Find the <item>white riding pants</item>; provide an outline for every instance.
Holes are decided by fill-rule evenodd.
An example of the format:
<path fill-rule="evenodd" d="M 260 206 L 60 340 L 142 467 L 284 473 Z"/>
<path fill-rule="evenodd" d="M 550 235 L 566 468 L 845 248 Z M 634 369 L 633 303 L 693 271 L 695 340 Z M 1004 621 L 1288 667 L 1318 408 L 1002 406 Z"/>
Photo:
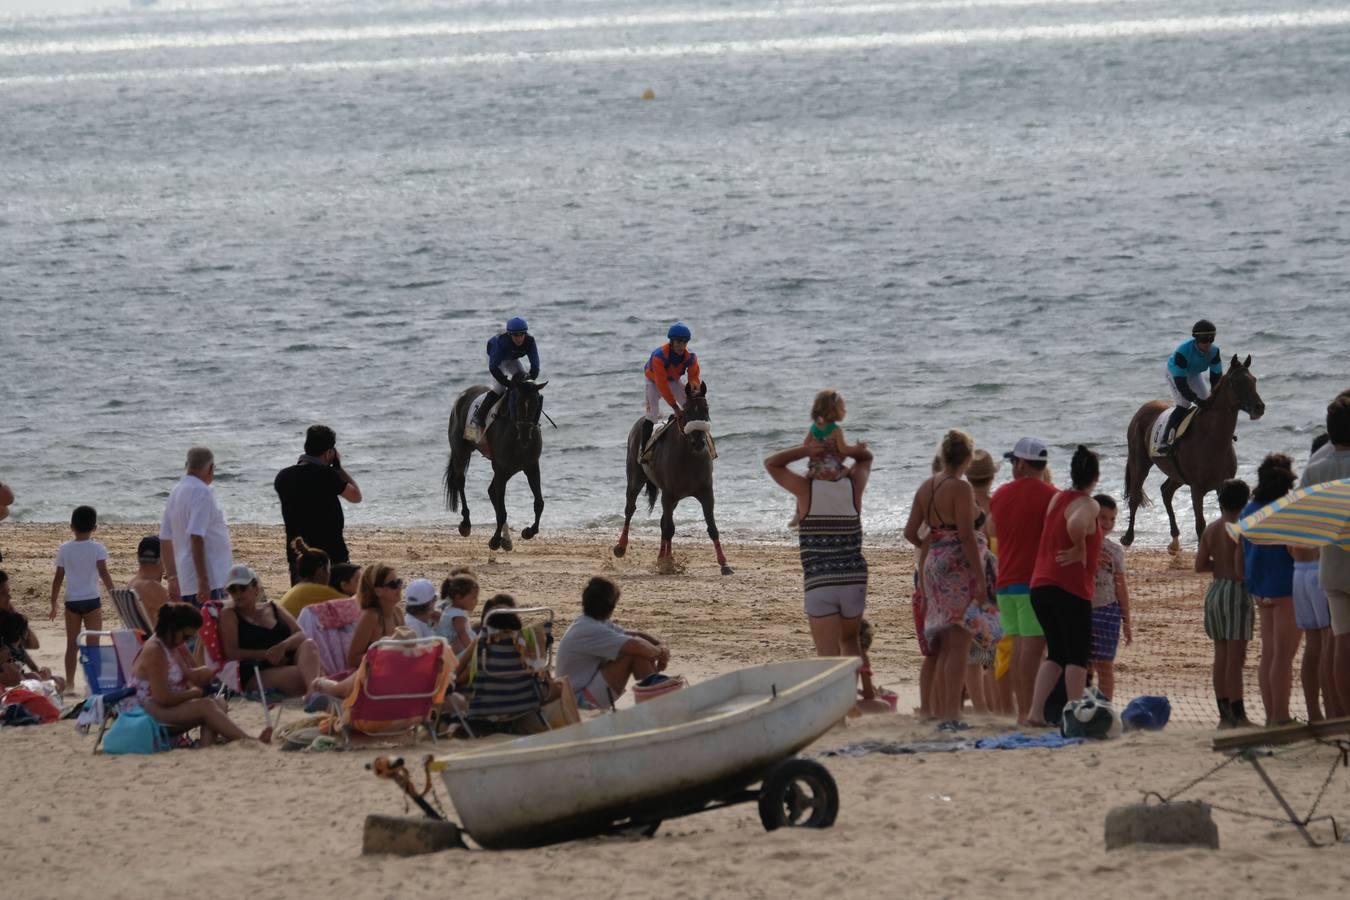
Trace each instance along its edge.
<path fill-rule="evenodd" d="M 662 406 L 665 400 L 655 382 L 643 376 L 646 390 L 646 419 L 657 424 L 665 420 L 668 414 L 662 412 Z M 684 388 L 678 380 L 668 380 L 668 386 L 673 396 L 678 398 L 683 394 Z"/>
<path fill-rule="evenodd" d="M 1202 373 L 1189 376 L 1187 380 L 1190 387 L 1197 397 L 1208 398 L 1210 394 L 1210 389 L 1208 373 Z M 1176 406 L 1187 409 L 1192 406 L 1191 401 L 1183 395 L 1177 386 L 1169 370 L 1164 366 L 1164 372 L 1168 388 Z"/>
<path fill-rule="evenodd" d="M 528 370 L 523 364 L 521 358 L 508 358 L 502 362 L 499 367 L 504 375 L 509 379 L 516 374 L 527 374 Z M 489 371 L 489 387 L 494 394 L 501 395 L 506 391 L 507 387 L 496 380 Z"/>

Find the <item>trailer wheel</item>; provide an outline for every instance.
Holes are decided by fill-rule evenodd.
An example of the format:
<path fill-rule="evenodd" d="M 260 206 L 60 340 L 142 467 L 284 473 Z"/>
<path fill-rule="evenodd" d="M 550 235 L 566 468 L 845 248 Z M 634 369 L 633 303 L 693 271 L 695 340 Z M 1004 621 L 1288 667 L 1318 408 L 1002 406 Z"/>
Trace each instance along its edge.
<path fill-rule="evenodd" d="M 839 796 L 836 782 L 824 766 L 814 761 L 795 758 L 785 761 L 772 770 L 764 780 L 759 793 L 758 806 L 761 821 L 767 832 L 783 827 L 828 828 L 835 823 L 839 807 Z"/>

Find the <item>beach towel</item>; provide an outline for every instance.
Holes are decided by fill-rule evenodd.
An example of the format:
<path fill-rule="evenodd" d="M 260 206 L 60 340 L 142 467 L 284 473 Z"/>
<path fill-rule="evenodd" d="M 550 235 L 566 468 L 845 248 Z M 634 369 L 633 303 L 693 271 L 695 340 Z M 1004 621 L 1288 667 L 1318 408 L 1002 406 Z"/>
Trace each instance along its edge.
<path fill-rule="evenodd" d="M 33 679 L 25 679 L 17 686 L 8 690 L 0 698 L 0 707 L 18 706 L 39 720 L 39 724 L 47 724 L 60 720 L 61 711 L 49 694 L 55 690 L 54 682 L 43 682 Z M 46 685 L 50 685 L 50 692 Z"/>
<path fill-rule="evenodd" d="M 906 742 L 896 742 L 873 740 L 850 744 L 838 749 L 825 751 L 818 755 L 825 757 L 858 757 L 872 754 L 895 755 L 972 750 L 1008 750 L 1033 748 L 1054 749 L 1085 743 L 1082 738 L 1066 738 L 1054 733 L 1028 736 L 1018 731 L 1009 734 L 977 739 L 966 738 L 953 740 L 925 740 Z"/>
<path fill-rule="evenodd" d="M 337 677 L 347 671 L 346 659 L 356 621 L 360 618 L 360 608 L 353 598 L 342 598 L 309 605 L 302 609 L 297 619 L 300 628 L 316 645 L 324 674 L 329 677 Z"/>

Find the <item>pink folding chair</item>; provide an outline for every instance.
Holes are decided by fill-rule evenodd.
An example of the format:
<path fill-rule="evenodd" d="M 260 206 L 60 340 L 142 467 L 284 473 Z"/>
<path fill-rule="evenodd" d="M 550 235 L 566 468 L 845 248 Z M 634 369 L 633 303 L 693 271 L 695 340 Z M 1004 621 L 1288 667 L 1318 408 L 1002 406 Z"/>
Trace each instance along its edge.
<path fill-rule="evenodd" d="M 357 672 L 353 690 L 343 704 L 342 729 L 349 739 L 351 731 L 371 736 L 395 736 L 413 733 L 425 725 L 434 743 L 434 715 L 443 702 L 459 663 L 443 637 L 407 640 L 386 639 L 375 642 L 367 651 Z"/>

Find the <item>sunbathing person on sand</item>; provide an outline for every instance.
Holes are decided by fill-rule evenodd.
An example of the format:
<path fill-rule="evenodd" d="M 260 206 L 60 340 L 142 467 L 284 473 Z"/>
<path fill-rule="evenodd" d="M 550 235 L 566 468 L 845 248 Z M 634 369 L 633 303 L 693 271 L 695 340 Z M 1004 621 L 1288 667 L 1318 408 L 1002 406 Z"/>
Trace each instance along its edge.
<path fill-rule="evenodd" d="M 204 687 L 213 676 L 210 667 L 193 667 L 185 645 L 195 637 L 202 624 L 202 614 L 190 604 L 167 604 L 160 611 L 154 635 L 146 641 L 133 664 L 128 686 L 135 689 L 135 696 L 124 703 L 140 706 L 161 725 L 201 729 L 201 748 L 236 740 L 249 739 L 249 735 L 230 719 L 219 701 L 204 696 Z M 260 733 L 258 741 L 270 743 L 272 730 L 269 726 Z"/>

